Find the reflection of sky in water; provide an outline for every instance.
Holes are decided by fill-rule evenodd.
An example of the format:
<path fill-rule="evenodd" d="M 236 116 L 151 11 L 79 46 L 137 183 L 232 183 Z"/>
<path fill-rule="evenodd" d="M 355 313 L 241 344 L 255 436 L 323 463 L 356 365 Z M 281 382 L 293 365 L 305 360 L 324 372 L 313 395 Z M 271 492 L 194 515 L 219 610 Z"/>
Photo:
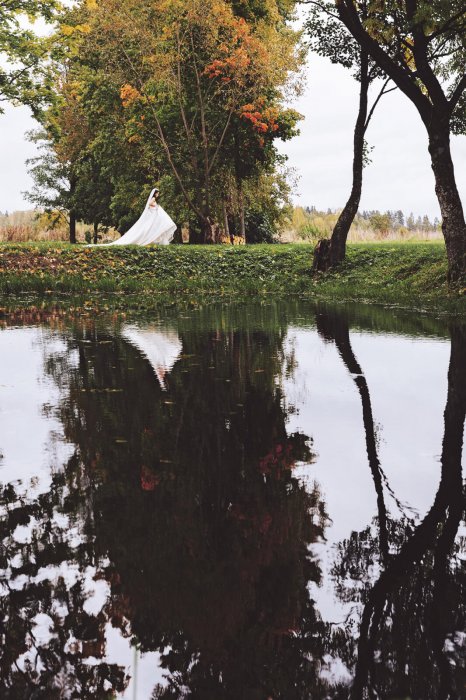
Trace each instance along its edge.
<path fill-rule="evenodd" d="M 391 487 L 401 501 L 414 508 L 421 517 L 431 505 L 438 485 L 440 470 L 439 458 L 443 436 L 443 415 L 447 392 L 447 377 L 450 349 L 449 341 L 352 332 L 351 337 L 353 349 L 367 380 L 370 392 L 375 425 L 378 430 L 380 460 Z M 375 492 L 367 461 L 362 416 L 361 400 L 356 386 L 333 344 L 324 343 L 314 331 L 291 330 L 288 337 L 295 347 L 297 368 L 293 378 L 286 383 L 286 394 L 299 411 L 289 419 L 289 430 L 300 429 L 313 436 L 319 462 L 311 471 L 324 489 L 329 512 L 333 522 L 326 534 L 330 542 L 339 541 L 347 537 L 351 531 L 363 529 L 376 513 Z M 388 497 L 386 503 L 395 506 Z"/>
<path fill-rule="evenodd" d="M 44 347 L 50 353 L 65 353 L 67 349 L 59 335 L 42 327 L 5 329 L 0 334 L 0 485 L 14 483 L 18 494 L 31 501 L 50 489 L 52 474 L 59 471 L 74 452 L 74 446 L 66 442 L 62 435 L 62 425 L 53 413 L 61 393 L 52 378 L 44 375 Z M 123 636 L 108 623 L 106 629 L 106 661 L 133 670 L 137 665 L 137 690 L 133 676 L 123 698 L 149 698 L 155 684 L 163 682 L 162 674 L 157 672 L 159 655 L 154 653 L 140 654 L 131 648 L 130 639 Z M 107 601 L 109 590 L 107 582 L 95 579 L 96 567 L 86 567 L 84 571 L 64 561 L 59 567 L 43 567 L 33 581 L 38 583 L 48 580 L 55 583 L 62 576 L 68 588 L 83 580 L 87 599 L 83 607 L 89 614 L 98 615 Z M 51 632 L 52 620 L 47 615 L 39 614 L 32 621 L 33 632 L 39 646 L 47 646 L 53 636 Z M 65 533 L 68 529 L 67 540 L 76 548 L 82 540 L 82 534 L 74 528 L 69 529 L 67 517 L 57 512 L 53 522 Z M 34 529 L 40 525 L 33 518 L 27 526 L 18 525 L 14 532 L 14 539 L 19 543 L 30 543 Z M 10 588 L 20 590 L 26 583 L 31 585 L 32 579 L 21 574 L 10 581 Z M 18 661 L 19 668 L 23 669 L 26 660 L 33 660 L 33 654 L 25 653 Z M 167 344 L 163 345 L 163 333 L 154 332 L 158 340 L 162 337 L 162 344 L 166 353 Z M 22 562 L 13 560 L 10 564 L 19 566 Z M 90 657 L 87 663 L 97 663 Z M 163 356 L 158 363 L 163 366 Z"/>
<path fill-rule="evenodd" d="M 350 333 L 353 349 L 367 379 L 378 436 L 379 457 L 389 483 L 400 501 L 422 518 L 432 504 L 438 486 L 450 347 L 449 341 L 390 335 L 378 335 L 356 331 Z M 376 495 L 367 460 L 360 398 L 357 388 L 333 344 L 323 342 L 315 329 L 292 329 L 288 331 L 286 347 L 294 350 L 296 369 L 283 383 L 286 403 L 297 409 L 288 419 L 287 432 L 301 431 L 313 437 L 317 461 L 315 465 L 298 467 L 297 473 L 308 481 L 318 481 L 331 521 L 326 531 L 327 544 L 331 545 L 368 526 L 376 512 Z M 50 377 L 44 375 L 44 351 L 65 352 L 66 348 L 59 335 L 43 328 L 24 328 L 0 331 L 0 479 L 3 484 L 22 481 L 20 492 L 32 500 L 51 486 L 51 472 L 57 472 L 73 453 L 74 447 L 61 438 L 62 426 L 53 413 L 59 398 L 59 389 Z M 172 369 L 183 349 L 175 331 L 130 325 L 121 333 L 151 364 L 163 390 L 165 377 Z M 41 570 L 36 580 L 53 579 L 62 574 L 70 587 L 79 578 L 84 579 L 88 597 L 84 608 L 91 614 L 97 614 L 106 603 L 109 591 L 108 583 L 94 580 L 95 569 L 88 567 L 83 571 L 65 565 L 55 569 Z M 311 588 L 324 619 L 335 620 L 345 612 L 334 600 L 328 575 L 332 555 L 330 547 L 320 544 L 314 547 L 324 565 L 324 581 L 321 589 Z M 146 654 L 137 660 L 138 687 L 136 696 L 133 680 L 124 697 L 145 700 L 162 677 L 155 672 L 158 654 Z M 134 673 L 134 652 L 128 640 L 108 623 L 106 629 L 107 659 Z M 50 618 L 39 614 L 33 622 L 39 644 L 47 644 L 50 638 Z M 34 525 L 33 521 L 28 527 L 18 526 L 14 538 L 19 542 L 27 542 Z M 71 528 L 68 539 L 77 547 L 83 534 Z M 333 668 L 331 662 L 323 674 L 343 677 L 346 671 Z M 65 530 L 68 524 L 64 516 L 57 514 L 55 523 Z M 398 516 L 395 503 L 386 492 L 388 509 Z M 19 577 L 11 584 L 17 588 L 24 584 L 24 577 Z"/>
<path fill-rule="evenodd" d="M 45 492 L 50 485 L 51 467 L 61 466 L 72 453 L 74 447 L 59 440 L 50 441 L 50 434 L 55 433 L 59 436 L 62 431 L 61 423 L 43 408 L 58 401 L 59 391 L 52 379 L 44 376 L 43 369 L 43 344 L 51 351 L 65 351 L 65 346 L 58 336 L 52 334 L 49 330 L 40 328 L 7 329 L 0 333 L 0 453 L 4 456 L 0 461 L 0 481 L 5 484 L 17 480 L 21 480 L 25 488 L 30 489 L 31 481 L 35 484 L 32 492 L 28 490 L 30 496 Z M 49 452 L 52 444 L 54 452 Z"/>
<path fill-rule="evenodd" d="M 334 344 L 324 342 L 314 329 L 289 329 L 287 344 L 295 350 L 296 372 L 286 383 L 286 396 L 298 411 L 289 417 L 288 430 L 302 430 L 313 436 L 318 459 L 316 465 L 300 468 L 303 479 L 318 481 L 331 520 L 326 531 L 326 544 L 313 545 L 313 550 L 323 563 L 324 579 L 321 589 L 311 585 L 312 594 L 325 620 L 341 621 L 348 610 L 336 601 L 328 571 L 333 561 L 331 546 L 349 537 L 352 531 L 361 532 L 377 514 L 375 489 L 367 458 L 360 395 L 351 375 L 345 366 Z M 390 487 L 406 509 L 404 514 L 421 519 L 432 505 L 440 478 L 440 456 L 444 431 L 443 416 L 447 393 L 447 375 L 450 356 L 450 344 L 448 340 L 389 335 L 352 331 L 350 335 L 353 349 L 368 383 L 377 435 L 379 458 Z M 385 487 L 386 505 L 396 518 L 400 516 L 397 506 Z"/>

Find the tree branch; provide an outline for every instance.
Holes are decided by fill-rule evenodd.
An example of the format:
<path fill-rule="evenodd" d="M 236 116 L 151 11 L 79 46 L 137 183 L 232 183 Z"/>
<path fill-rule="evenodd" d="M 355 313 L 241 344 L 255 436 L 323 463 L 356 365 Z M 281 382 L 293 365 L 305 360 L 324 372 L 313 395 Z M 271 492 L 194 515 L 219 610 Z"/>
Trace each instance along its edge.
<path fill-rule="evenodd" d="M 335 0 L 340 19 L 360 45 L 366 49 L 373 59 L 385 73 L 416 106 L 425 124 L 429 123 L 431 108 L 430 100 L 422 92 L 416 83 L 413 75 L 404 68 L 396 63 L 368 33 L 361 22 L 356 5 L 350 0 Z"/>
<path fill-rule="evenodd" d="M 453 112 L 459 101 L 463 93 L 466 88 L 466 74 L 463 75 L 458 83 L 449 100 L 449 104 L 451 112 Z"/>
<path fill-rule="evenodd" d="M 181 177 L 173 160 L 170 148 L 165 136 L 162 126 L 149 96 L 144 92 L 143 84 L 138 72 L 123 46 L 121 50 L 129 65 L 138 84 L 141 95 L 145 97 L 153 116 L 157 128 L 158 136 L 166 154 L 169 164 L 189 207 L 202 219 L 205 218 L 200 210 L 198 209 L 189 195 L 184 185 Z"/>
<path fill-rule="evenodd" d="M 316 7 L 328 16 L 333 18 L 340 21 L 340 17 L 336 14 L 330 11 L 328 7 L 327 7 L 317 0 L 298 0 L 299 4 L 304 5 L 311 5 Z"/>
<path fill-rule="evenodd" d="M 447 102 L 446 96 L 438 79 L 429 63 L 427 54 L 428 48 L 428 40 L 425 34 L 422 22 L 416 21 L 418 7 L 417 0 L 406 0 L 406 7 L 408 20 L 412 23 L 413 44 L 411 49 L 415 62 L 417 75 L 422 81 L 427 89 L 429 95 L 433 104 L 446 106 Z"/>
<path fill-rule="evenodd" d="M 229 128 L 234 111 L 232 109 L 228 115 L 223 131 L 218 143 L 215 151 L 211 160 L 209 168 L 209 175 L 216 161 L 224 141 Z"/>
<path fill-rule="evenodd" d="M 391 88 L 388 90 L 386 89 L 388 84 L 391 82 L 391 78 L 387 78 L 382 87 L 379 93 L 370 110 L 365 123 L 365 131 L 366 131 L 377 106 L 382 97 L 387 94 L 398 89 L 396 86 Z"/>

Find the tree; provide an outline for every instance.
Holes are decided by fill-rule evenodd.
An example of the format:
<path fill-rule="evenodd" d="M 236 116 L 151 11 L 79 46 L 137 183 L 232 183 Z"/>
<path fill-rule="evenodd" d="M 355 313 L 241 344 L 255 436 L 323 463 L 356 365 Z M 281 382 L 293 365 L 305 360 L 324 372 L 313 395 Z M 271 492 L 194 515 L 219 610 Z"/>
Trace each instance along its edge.
<path fill-rule="evenodd" d="M 289 138 L 296 132 L 297 112 L 281 107 L 281 90 L 298 67 L 302 57 L 296 32 L 288 28 L 278 12 L 274 16 L 274 23 L 262 20 L 249 24 L 241 17 L 237 17 L 228 1 L 207 0 L 207 4 L 198 0 L 143 3 L 138 0 L 127 0 L 123 3 L 106 0 L 90 11 L 83 7 L 80 12 L 88 12 L 89 31 L 80 49 L 78 60 L 88 73 L 103 73 L 119 96 L 123 110 L 127 143 L 136 144 L 143 153 L 155 154 L 160 167 L 158 175 L 172 178 L 202 242 L 214 242 L 228 206 L 243 215 L 244 180 L 258 177 L 259 172 L 272 169 L 276 158 L 273 142 L 278 138 Z M 225 192 L 226 182 L 235 184 Z"/>
<path fill-rule="evenodd" d="M 112 591 L 98 622 L 109 618 L 144 651 L 159 651 L 169 686 L 154 697 L 179 697 L 183 686 L 195 698 L 304 697 L 307 689 L 322 688 L 319 671 L 325 647 L 322 622 L 308 591 L 308 583 L 320 580 L 320 566 L 308 546 L 322 535 L 327 519 L 318 488 L 308 489 L 293 473 L 296 463 L 314 460 L 306 435 L 287 431 L 287 408 L 279 382 L 285 358 L 286 323 L 277 322 L 273 309 L 261 310 L 259 330 L 256 318 L 238 321 L 235 311 L 223 310 L 220 317 L 208 307 L 195 318 L 184 318 L 178 326 L 183 352 L 162 387 L 146 357 L 121 334 L 90 321 L 68 336 L 70 350 L 78 346 L 79 362 L 69 352 L 65 358 L 50 347 L 46 362 L 47 371 L 61 389 L 59 415 L 66 437 L 77 449 L 65 467 L 66 482 L 82 468 L 82 489 L 75 486 L 68 502 L 71 521 L 79 520 L 88 536 L 76 556 L 92 551 L 99 578 L 106 578 Z M 10 635 L 16 632 L 10 668 L 20 651 L 25 634 L 19 613 Z M 74 631 L 72 608 L 65 627 Z M 165 332 L 153 328 L 154 340 Z"/>
<path fill-rule="evenodd" d="M 463 131 L 465 127 L 464 99 L 466 84 L 466 46 L 464 40 L 466 28 L 466 12 L 463 0 L 402 0 L 388 0 L 382 3 L 375 0 L 357 4 L 350 0 L 334 0 L 338 16 L 360 46 L 380 68 L 414 104 L 427 131 L 430 157 L 435 179 L 436 192 L 442 215 L 442 227 L 448 257 L 448 279 L 452 282 L 460 281 L 466 275 L 466 224 L 461 200 L 457 189 L 450 147 L 451 130 Z"/>
<path fill-rule="evenodd" d="M 416 226 L 416 225 L 413 213 L 411 212 L 407 218 L 406 223 L 407 228 L 411 231 L 415 230 Z"/>
<path fill-rule="evenodd" d="M 402 210 L 397 210 L 395 213 L 396 221 L 396 225 L 400 228 L 404 227 L 405 225 L 405 219 L 404 214 Z"/>
<path fill-rule="evenodd" d="M 51 42 L 46 38 L 39 37 L 32 29 L 24 27 L 25 20 L 33 21 L 40 18 L 50 23 L 55 20 L 59 4 L 58 0 L 9 0 L 0 4 L 0 114 L 2 111 L 1 102 L 10 101 L 26 104 L 37 114 L 49 98 L 49 79 L 47 63 Z"/>
<path fill-rule="evenodd" d="M 85 223 L 93 225 L 93 243 L 98 244 L 98 235 L 100 226 L 107 230 L 113 223 L 111 207 L 111 201 L 114 190 L 112 181 L 93 156 L 92 152 L 87 152 L 81 160 L 77 172 L 77 178 L 73 194 L 73 204 L 78 219 Z"/>
<path fill-rule="evenodd" d="M 352 349 L 346 313 L 323 311 L 316 315 L 318 333 L 328 342 L 334 342 L 358 389 L 361 399 L 367 454 L 377 496 L 377 520 L 362 532 L 353 532 L 350 538 L 337 546 L 338 554 L 331 570 L 337 595 L 341 602 L 353 609 L 362 606 L 357 643 L 348 636 L 342 658 L 354 677 L 351 689 L 343 696 L 336 694 L 328 697 L 346 697 L 357 700 L 369 697 L 421 697 L 427 700 L 460 697 L 464 682 L 462 645 L 456 641 L 455 631 L 464 628 L 466 578 L 461 560 L 464 556 L 464 544 L 457 534 L 464 511 L 464 492 L 461 475 L 461 462 L 466 406 L 466 376 L 462 367 L 466 346 L 466 335 L 461 324 L 451 326 L 451 348 L 439 487 L 431 508 L 419 524 L 405 513 L 405 509 L 389 485 L 378 455 L 377 440 L 368 385 Z M 385 503 L 384 492 L 394 499 L 402 518 L 396 521 Z M 381 572 L 376 581 L 369 573 L 370 569 Z"/>
<path fill-rule="evenodd" d="M 39 117 L 45 130 L 31 138 L 42 141 L 43 155 L 29 161 L 33 166 L 31 171 L 35 184 L 34 190 L 28 196 L 29 200 L 48 209 L 54 208 L 66 211 L 69 219 L 70 243 L 76 243 L 76 225 L 79 213 L 76 204 L 76 192 L 79 179 L 79 168 L 89 137 L 87 119 L 79 103 L 79 97 L 71 83 L 63 79 L 63 74 L 56 77 L 62 82 L 60 96 L 55 95 L 54 104 Z"/>
<path fill-rule="evenodd" d="M 121 115 L 122 109 L 119 96 L 111 93 L 100 75 L 98 80 L 84 73 L 75 57 L 82 35 L 77 37 L 67 34 L 62 38 L 62 50 L 56 54 L 54 64 L 54 101 L 39 117 L 43 130 L 31 134 L 31 139 L 41 144 L 41 154 L 29 162 L 35 187 L 27 197 L 35 204 L 48 210 L 59 211 L 68 219 L 70 228 L 70 242 L 76 243 L 76 220 L 93 225 L 95 242 L 97 242 L 99 227 L 119 226 L 131 225 L 137 217 L 147 176 L 147 169 L 136 146 L 132 144 L 128 147 Z"/>
<path fill-rule="evenodd" d="M 424 215 L 422 221 L 422 229 L 424 232 L 428 232 L 432 230 L 432 225 L 431 223 L 428 215 Z"/>
<path fill-rule="evenodd" d="M 319 240 L 315 250 L 313 269 L 324 271 L 342 262 L 346 252 L 346 242 L 351 226 L 358 211 L 362 192 L 363 170 L 367 160 L 367 147 L 365 136 L 375 110 L 381 98 L 394 88 L 388 88 L 389 80 L 385 81 L 372 105 L 369 105 L 369 88 L 376 78 L 382 77 L 383 73 L 371 59 L 366 49 L 359 46 L 352 38 L 335 13 L 334 4 L 331 0 L 327 2 L 314 2 L 310 0 L 311 10 L 306 26 L 311 42 L 311 48 L 320 55 L 328 58 L 332 61 L 352 70 L 354 77 L 360 82 L 359 104 L 358 113 L 354 131 L 353 154 L 353 173 L 351 193 L 345 206 L 339 215 L 330 239 Z"/>
<path fill-rule="evenodd" d="M 388 212 L 384 214 L 378 212 L 374 212 L 371 216 L 369 221 L 372 227 L 376 232 L 382 236 L 386 236 L 391 228 L 391 218 Z"/>
<path fill-rule="evenodd" d="M 45 212 L 54 216 L 53 223 L 58 223 L 61 219 L 67 221 L 69 227 L 71 244 L 76 242 L 76 218 L 72 204 L 75 182 L 72 171 L 68 163 L 60 161 L 54 150 L 52 141 L 45 131 L 41 130 L 29 133 L 29 139 L 37 145 L 39 154 L 33 158 L 28 160 L 29 172 L 33 180 L 33 187 L 25 193 L 26 199 L 38 207 L 42 208 Z"/>
<path fill-rule="evenodd" d="M 361 401 L 367 457 L 377 496 L 378 523 L 379 529 L 379 542 L 381 561 L 386 565 L 389 555 L 388 518 L 383 489 L 385 476 L 381 464 L 378 452 L 377 440 L 370 393 L 366 378 L 352 348 L 348 321 L 344 314 L 329 311 L 316 314 L 316 326 L 319 334 L 325 342 L 334 342 L 341 358 L 352 377 L 360 395 Z"/>
<path fill-rule="evenodd" d="M 453 643 L 453 664 L 448 655 L 446 642 L 452 629 L 461 629 L 464 624 L 464 568 L 458 563 L 450 569 L 449 559 L 455 551 L 455 539 L 464 511 L 464 495 L 461 461 L 466 410 L 466 375 L 463 368 L 466 339 L 464 326 L 451 327 L 451 352 L 448 376 L 448 388 L 444 419 L 444 434 L 441 457 L 441 476 L 438 490 L 431 508 L 416 529 L 407 536 L 370 591 L 362 616 L 355 677 L 351 695 L 351 700 L 363 700 L 367 687 L 372 687 L 378 696 L 385 697 L 392 695 L 394 680 L 403 679 L 394 695 L 402 697 L 449 698 L 460 697 L 464 682 L 463 674 L 456 671 L 457 662 L 454 657 L 456 651 Z M 398 654 L 390 655 L 388 641 L 398 641 Z M 385 652 L 374 665 L 377 642 Z M 423 671 L 413 676 L 413 667 L 419 666 L 420 659 Z M 413 692 L 413 686 L 426 683 L 423 691 Z M 413 633 L 417 635 L 414 644 L 408 645 Z M 432 568 L 429 576 L 424 570 L 429 564 Z M 407 619 L 413 620 L 409 626 L 402 623 Z M 394 669 L 393 658 L 401 668 Z M 422 642 L 427 637 L 427 650 Z"/>
<path fill-rule="evenodd" d="M 58 137 L 54 140 L 53 136 L 45 130 L 30 132 L 29 139 L 39 146 L 39 155 L 27 161 L 33 182 L 33 188 L 25 193 L 30 202 L 56 217 L 56 223 L 60 219 L 68 221 L 70 243 L 76 243 L 76 224 L 78 220 L 94 226 L 94 243 L 97 243 L 99 226 L 110 227 L 113 223 L 112 212 L 110 206 L 113 192 L 112 183 L 90 152 L 83 147 L 82 152 L 74 159 L 65 156 L 62 147 L 64 142 Z M 46 128 L 50 127 L 50 113 L 46 111 L 40 118 Z"/>

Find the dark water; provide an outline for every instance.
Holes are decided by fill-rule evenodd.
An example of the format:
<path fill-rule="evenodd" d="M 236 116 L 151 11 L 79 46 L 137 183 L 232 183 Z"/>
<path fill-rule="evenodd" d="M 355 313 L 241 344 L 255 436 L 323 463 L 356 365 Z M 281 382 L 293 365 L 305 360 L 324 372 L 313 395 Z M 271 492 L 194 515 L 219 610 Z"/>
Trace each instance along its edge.
<path fill-rule="evenodd" d="M 436 700 L 466 697 L 466 533 L 461 465 L 466 401 L 466 330 L 459 324 L 367 307 L 337 309 L 294 303 L 203 308 L 184 312 L 169 309 L 143 319 L 65 319 L 54 314 L 5 316 L 0 334 L 0 543 L 1 698 L 182 698 L 251 700 L 349 698 Z"/>

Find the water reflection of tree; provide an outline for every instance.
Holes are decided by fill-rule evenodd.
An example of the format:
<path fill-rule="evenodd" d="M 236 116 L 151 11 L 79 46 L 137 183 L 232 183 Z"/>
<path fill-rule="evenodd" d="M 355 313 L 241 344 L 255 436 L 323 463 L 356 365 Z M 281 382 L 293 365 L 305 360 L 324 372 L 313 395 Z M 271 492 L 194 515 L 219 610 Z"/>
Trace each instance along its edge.
<path fill-rule="evenodd" d="M 334 342 L 345 365 L 352 377 L 360 395 L 365 439 L 367 455 L 377 497 L 377 501 L 379 536 L 379 551 L 383 563 L 387 563 L 388 553 L 388 534 L 387 511 L 384 495 L 384 477 L 378 453 L 375 426 L 369 388 L 361 367 L 353 351 L 350 339 L 349 325 L 344 315 L 334 312 L 316 314 L 316 323 L 319 335 L 325 340 Z"/>
<path fill-rule="evenodd" d="M 319 492 L 307 493 L 293 475 L 295 461 L 312 459 L 304 436 L 286 434 L 287 408 L 277 380 L 282 370 L 284 329 L 274 330 L 275 318 L 265 332 L 222 325 L 218 331 L 206 331 L 200 322 L 182 332 L 184 354 L 166 379 L 167 391 L 162 391 L 149 364 L 124 340 L 94 323 L 77 324 L 70 335 L 69 354 L 50 355 L 46 366 L 63 393 L 59 413 L 67 438 L 77 446 L 63 473 L 54 474 L 51 490 L 31 503 L 21 502 L 11 486 L 3 492 L 1 582 L 14 581 L 1 600 L 3 646 L 1 697 L 108 697 L 125 686 L 123 669 L 105 663 L 105 626 L 109 621 L 135 640 L 143 650 L 160 650 L 170 686 L 155 690 L 157 697 L 230 698 L 315 698 L 410 697 L 429 700 L 460 697 L 464 676 L 464 651 L 453 631 L 464 629 L 466 584 L 454 544 L 463 505 L 460 463 L 466 389 L 462 363 L 465 355 L 465 332 L 453 328 L 441 480 L 434 506 L 416 530 L 409 520 L 394 521 L 385 502 L 387 486 L 377 452 L 369 389 L 351 347 L 347 320 L 341 315 L 319 319 L 320 333 L 336 344 L 358 388 L 362 406 L 368 456 L 378 504 L 377 525 L 341 543 L 333 574 L 342 600 L 364 604 L 360 632 L 352 626 L 333 628 L 323 623 L 307 593 L 307 583 L 321 578 L 318 567 L 308 554 L 308 544 L 321 534 L 325 515 Z M 84 612 L 84 587 L 53 576 L 62 562 L 83 572 L 92 564 L 112 588 L 109 603 L 97 617 Z M 321 679 L 321 659 L 341 659 L 355 676 L 353 688 Z M 39 612 L 49 614 L 54 635 L 46 645 L 34 645 L 32 621 Z M 35 523 L 33 542 L 21 544 L 14 535 L 17 526 Z M 57 513 L 83 534 L 79 546 L 72 542 Z M 29 648 L 30 667 L 14 663 Z M 375 586 L 371 573 L 379 567 L 384 570 Z M 40 575 L 49 568 L 50 579 Z"/>
<path fill-rule="evenodd" d="M 113 395 L 111 404 L 120 406 L 118 422 L 121 442 L 117 454 L 111 445 L 95 443 L 95 454 L 88 456 L 106 466 L 105 486 L 98 491 L 95 506 L 100 516 L 96 526 L 97 540 L 111 560 L 115 573 L 112 589 L 114 614 L 130 620 L 132 631 L 143 650 L 160 650 L 171 680 L 168 689 L 158 691 L 162 697 L 180 697 L 183 690 L 194 698 L 288 696 L 292 687 L 304 689 L 309 680 L 309 665 L 300 642 L 308 635 L 307 646 L 316 648 L 316 640 L 303 625 L 303 619 L 313 631 L 319 625 L 305 586 L 320 575 L 315 564 L 308 556 L 307 545 L 319 535 L 323 514 L 317 491 L 310 495 L 292 475 L 294 462 L 312 460 L 304 436 L 286 434 L 284 400 L 277 383 L 281 359 L 281 337 L 271 334 L 216 331 L 186 334 L 182 339 L 184 355 L 167 380 L 168 393 L 154 392 L 154 382 L 134 373 L 147 370 L 140 362 L 121 362 L 120 371 L 133 371 L 123 383 L 127 390 L 133 384 L 138 397 Z M 105 387 L 110 347 L 101 344 L 98 363 L 93 358 L 92 389 Z M 82 407 L 83 392 L 77 387 L 76 398 Z M 101 405 L 100 415 L 116 415 Z M 105 394 L 98 394 L 102 403 L 109 403 Z M 103 432 L 112 434 L 110 421 Z M 87 375 L 82 366 L 78 381 Z M 317 516 L 312 524 L 310 510 Z"/>
<path fill-rule="evenodd" d="M 75 330 L 69 349 L 75 354 L 50 356 L 46 367 L 62 389 L 61 419 L 67 439 L 76 445 L 76 452 L 50 492 L 31 506 L 43 526 L 43 542 L 24 552 L 25 567 L 31 554 L 36 572 L 44 560 L 72 564 L 111 562 L 102 572 L 111 585 L 111 600 L 98 619 L 82 613 L 93 643 L 102 642 L 106 620 L 132 634 L 142 650 L 160 650 L 170 679 L 168 688 L 155 691 L 161 697 L 239 698 L 306 697 L 309 688 L 321 689 L 318 671 L 325 644 L 324 630 L 307 592 L 308 581 L 319 581 L 320 571 L 308 552 L 308 544 L 321 535 L 326 515 L 317 489 L 310 494 L 292 474 L 295 462 L 313 460 L 306 437 L 300 434 L 286 435 L 287 412 L 278 382 L 283 362 L 283 332 L 231 331 L 189 332 L 182 337 L 184 354 L 166 381 L 168 391 L 163 393 L 148 363 L 127 343 L 88 324 L 82 332 Z M 10 610 L 10 637 L 16 639 L 3 669 L 11 687 L 19 688 L 22 676 L 8 674 L 9 663 L 21 653 L 27 634 L 24 624 L 40 611 L 51 616 L 57 636 L 42 652 L 39 670 L 27 670 L 27 683 L 44 688 L 59 668 L 67 675 L 71 658 L 64 641 L 71 635 L 82 643 L 84 634 L 75 621 L 82 593 L 77 585 L 70 592 L 62 582 L 39 595 L 32 584 L 21 589 L 22 603 L 10 591 L 5 600 Z M 66 511 L 87 535 L 75 551 L 55 531 L 52 514 L 56 509 Z M 101 663 L 91 668 L 118 691 L 124 681 L 120 670 Z M 67 610 L 64 621 L 52 616 L 57 603 L 63 600 Z M 11 546 L 10 561 L 18 550 L 11 523 L 8 532 Z M 86 698 L 95 680 L 79 677 Z M 21 514 L 17 502 L 13 511 L 27 523 L 32 514 Z M 104 697 L 103 680 L 96 697 Z"/>
<path fill-rule="evenodd" d="M 350 667 L 354 664 L 354 681 L 349 694 L 353 700 L 365 698 L 422 698 L 426 700 L 444 700 L 462 697 L 466 678 L 463 636 L 466 619 L 466 580 L 463 560 L 458 557 L 458 545 L 455 541 L 461 519 L 464 513 L 464 496 L 461 472 L 461 461 L 466 404 L 466 373 L 463 366 L 466 353 L 466 333 L 464 327 L 452 327 L 451 349 L 440 484 L 432 507 L 423 520 L 415 529 L 407 518 L 397 522 L 387 518 L 380 466 L 377 454 L 368 386 L 351 348 L 347 323 L 343 314 L 319 318 L 318 327 L 327 340 L 334 340 L 347 367 L 353 374 L 361 396 L 367 450 L 377 496 L 379 535 L 375 537 L 370 527 L 361 533 L 353 533 L 349 540 L 340 544 L 338 558 L 333 568 L 336 590 L 344 602 L 365 603 L 359 627 L 357 658 L 351 665 L 351 650 L 345 657 Z M 383 571 L 374 585 L 371 581 L 369 571 L 383 563 Z"/>
<path fill-rule="evenodd" d="M 67 473 L 55 475 L 51 488 L 32 503 L 24 501 L 10 484 L 2 490 L 0 501 L 1 512 L 0 529 L 1 554 L 0 559 L 0 631 L 2 643 L 0 657 L 0 697 L 15 700 L 22 698 L 112 698 L 109 687 L 118 693 L 126 687 L 125 672 L 117 666 L 105 663 L 105 615 L 88 615 L 83 607 L 86 598 L 82 578 L 86 567 L 93 563 L 92 545 L 84 539 L 77 545 L 69 540 L 67 529 L 57 523 L 57 514 L 68 515 L 70 528 L 81 523 L 82 494 L 67 488 L 77 487 L 76 476 L 80 467 L 74 457 L 67 466 Z M 78 568 L 79 574 L 75 583 L 71 586 L 65 579 L 65 571 L 59 571 L 62 563 Z M 16 533 L 18 525 L 30 529 L 31 537 L 19 542 Z M 40 632 L 36 623 L 49 629 L 48 640 L 41 639 L 44 629 Z M 89 657 L 100 659 L 99 664 L 88 664 Z M 40 615 L 46 619 L 37 620 Z"/>

